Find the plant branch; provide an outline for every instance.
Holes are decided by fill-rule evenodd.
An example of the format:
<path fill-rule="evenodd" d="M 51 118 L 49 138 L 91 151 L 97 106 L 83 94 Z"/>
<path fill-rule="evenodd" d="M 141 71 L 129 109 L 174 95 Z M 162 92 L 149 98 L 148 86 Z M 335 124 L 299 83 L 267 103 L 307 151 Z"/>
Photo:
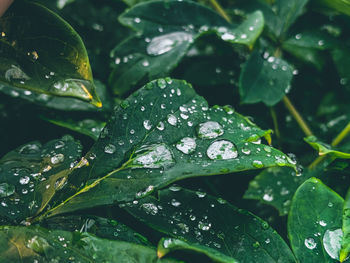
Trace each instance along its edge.
<path fill-rule="evenodd" d="M 222 7 L 218 1 L 216 0 L 209 0 L 211 4 L 214 8 L 227 22 L 231 23 L 231 19 L 224 9 Z"/>
<path fill-rule="evenodd" d="M 300 127 L 307 137 L 308 136 L 312 136 L 313 134 L 311 130 L 308 126 L 307 124 L 299 113 L 294 106 L 287 96 L 283 96 L 283 101 L 286 107 L 292 115 L 297 122 Z"/>
<path fill-rule="evenodd" d="M 280 139 L 280 134 L 277 118 L 276 112 L 274 108 L 275 107 L 270 107 L 270 113 L 273 121 L 274 129 L 275 133 L 277 138 Z"/>

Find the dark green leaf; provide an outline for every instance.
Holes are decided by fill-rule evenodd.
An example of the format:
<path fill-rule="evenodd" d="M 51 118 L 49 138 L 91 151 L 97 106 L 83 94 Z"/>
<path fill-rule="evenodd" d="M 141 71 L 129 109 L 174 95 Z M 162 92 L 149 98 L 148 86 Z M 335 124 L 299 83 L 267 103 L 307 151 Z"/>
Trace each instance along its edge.
<path fill-rule="evenodd" d="M 239 85 L 239 90 L 242 103 L 253 103 L 262 102 L 269 106 L 271 106 L 279 102 L 284 97 L 286 92 L 290 89 L 291 82 L 293 75 L 293 68 L 285 61 L 279 58 L 267 55 L 265 59 L 259 52 L 255 51 L 244 65 L 240 76 Z"/>
<path fill-rule="evenodd" d="M 316 2 L 322 6 L 324 6 L 335 10 L 340 13 L 350 16 L 350 1 L 348 0 L 318 0 L 313 2 Z"/>
<path fill-rule="evenodd" d="M 338 71 L 338 72 L 340 79 L 340 84 L 344 86 L 349 90 L 350 90 L 350 59 L 349 61 L 350 53 L 350 49 L 348 45 L 347 47 L 335 49 L 331 52 L 333 59 L 334 62 Z"/>
<path fill-rule="evenodd" d="M 296 190 L 308 177 L 302 174 L 298 174 L 292 169 L 285 168 L 279 167 L 275 167 L 264 170 L 251 181 L 250 181 L 248 190 L 244 193 L 244 198 L 249 199 L 258 200 L 266 204 L 270 205 L 274 207 L 278 210 L 280 215 L 287 215 L 289 211 L 291 203 L 292 198 Z"/>
<path fill-rule="evenodd" d="M 152 1 L 137 5 L 124 13 L 119 18 L 120 22 L 135 29 L 139 34 L 128 39 L 117 46 L 112 52 L 113 62 L 112 67 L 114 68 L 109 79 L 111 86 L 116 94 L 122 95 L 128 91 L 141 81 L 145 82 L 155 78 L 167 76 L 177 65 L 186 54 L 193 42 L 202 35 L 210 33 L 217 34 L 222 40 L 227 41 L 233 44 L 242 44 L 251 47 L 254 43 L 262 31 L 264 24 L 263 16 L 261 12 L 257 11 L 248 16 L 246 20 L 240 25 L 230 25 L 223 18 L 213 11 L 201 5 L 188 1 L 170 1 L 166 2 L 160 1 Z"/>
<path fill-rule="evenodd" d="M 249 120 L 241 115 L 236 113 L 229 106 L 208 108 L 207 102 L 201 97 L 197 95 L 192 87 L 184 81 L 168 79 L 152 81 L 132 95 L 117 108 L 111 120 L 102 132 L 98 140 L 86 156 L 85 160 L 91 162 L 89 166 L 75 170 L 80 175 L 71 175 L 72 181 L 76 188 L 80 188 L 82 184 L 87 184 L 77 192 L 71 192 L 71 197 L 57 207 L 52 209 L 52 214 L 62 213 L 99 205 L 111 204 L 116 201 L 120 202 L 133 200 L 148 194 L 157 188 L 165 186 L 175 181 L 190 177 L 215 175 L 274 166 L 285 166 L 294 167 L 293 161 L 279 151 L 269 146 L 260 144 L 260 137 L 264 136 L 269 140 L 269 131 L 261 130 Z"/>
<path fill-rule="evenodd" d="M 86 232 L 98 236 L 96 237 L 111 239 L 133 243 L 142 245 L 151 246 L 151 245 L 147 238 L 136 232 L 132 229 L 123 224 L 111 219 L 88 215 L 88 216 L 69 215 L 67 216 L 63 216 L 53 217 L 48 219 L 41 223 L 41 226 L 45 227 L 49 229 L 61 230 L 73 232 L 75 231 Z"/>
<path fill-rule="evenodd" d="M 311 146 L 318 151 L 319 155 L 329 155 L 334 158 L 350 159 L 350 153 L 348 153 L 336 150 L 332 147 L 320 141 L 314 136 L 310 136 L 303 139 Z"/>
<path fill-rule="evenodd" d="M 87 54 L 85 48 L 81 39 L 71 26 L 58 16 L 41 5 L 25 1 L 16 1 L 0 19 L 0 30 L 1 34 L 0 43 L 0 55 L 1 59 L 0 70 L 1 74 L 0 81 L 4 84 L 31 91 L 59 96 L 69 96 L 89 101 L 96 106 L 101 107 L 101 103 L 96 93 L 92 78 L 91 70 Z"/>
<path fill-rule="evenodd" d="M 222 199 L 209 196 L 204 192 L 196 192 L 183 189 L 177 186 L 172 186 L 168 189 L 159 191 L 158 198 L 151 196 L 141 199 L 137 205 L 130 204 L 126 208 L 129 212 L 152 227 L 175 238 L 175 239 L 164 238 L 159 244 L 158 249 L 158 254 L 162 256 L 174 250 L 192 250 L 204 253 L 217 262 L 295 262 L 294 258 L 290 250 L 281 237 L 264 221 L 250 213 L 241 209 L 236 208 Z"/>
<path fill-rule="evenodd" d="M 70 262 L 72 261 L 85 263 L 112 262 L 128 263 L 131 262 L 148 263 L 165 262 L 178 262 L 170 259 L 161 260 L 157 258 L 156 251 L 151 248 L 128 242 L 104 239 L 96 237 L 86 232 L 82 233 L 78 232 L 70 232 L 59 230 L 49 230 L 38 227 L 22 227 L 0 226 L 0 258 L 1 262 L 6 263 L 21 262 L 25 263 L 34 262 Z"/>
<path fill-rule="evenodd" d="M 339 257 L 340 244 L 342 234 L 341 229 L 342 209 L 344 202 L 342 198 L 325 185 L 319 180 L 315 178 L 310 178 L 301 185 L 296 192 L 293 198 L 288 219 L 288 233 L 292 248 L 299 261 L 304 263 L 313 262 L 336 262 Z"/>
<path fill-rule="evenodd" d="M 350 250 L 350 187 L 349 190 L 346 196 L 343 209 L 343 217 L 342 215 L 343 220 L 342 225 L 343 236 L 340 253 L 339 258 L 340 262 L 344 262 L 347 258 L 349 256 Z"/>
<path fill-rule="evenodd" d="M 43 145 L 37 142 L 26 144 L 6 154 L 0 161 L 0 221 L 2 224 L 7 223 L 18 223 L 37 213 L 46 206 L 53 194 L 64 185 L 67 176 L 71 171 L 70 166 L 80 157 L 81 151 L 80 143 L 75 141 L 71 136 L 66 136 L 59 140 L 53 140 Z"/>

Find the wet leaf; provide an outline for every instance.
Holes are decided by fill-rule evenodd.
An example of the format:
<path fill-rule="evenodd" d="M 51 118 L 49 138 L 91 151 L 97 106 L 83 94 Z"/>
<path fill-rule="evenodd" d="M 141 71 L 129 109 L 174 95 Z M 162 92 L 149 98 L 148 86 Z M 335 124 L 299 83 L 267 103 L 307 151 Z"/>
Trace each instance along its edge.
<path fill-rule="evenodd" d="M 320 156 L 324 155 L 328 155 L 334 158 L 349 159 L 350 159 L 350 153 L 348 153 L 340 151 L 334 149 L 329 145 L 324 143 L 319 140 L 314 136 L 310 136 L 303 139 L 312 147 L 318 151 Z"/>
<path fill-rule="evenodd" d="M 39 93 L 43 93 L 58 96 L 65 96 L 78 98 L 90 102 L 97 107 L 101 107 L 101 103 L 95 91 L 91 70 L 86 50 L 82 41 L 79 36 L 70 25 L 57 15 L 39 4 L 25 1 L 16 1 L 0 19 L 0 30 L 1 34 L 0 51 L 0 55 L 1 59 L 0 68 L 1 75 L 0 80 L 3 84 Z"/>
<path fill-rule="evenodd" d="M 317 0 L 319 1 L 315 1 L 322 6 L 329 7 L 327 8 L 333 9 L 340 13 L 350 16 L 350 2 L 347 0 Z"/>
<path fill-rule="evenodd" d="M 101 238 L 106 238 L 112 240 L 116 240 L 129 242 L 142 245 L 151 246 L 151 243 L 143 236 L 127 226 L 115 220 L 96 216 L 88 215 L 69 215 L 65 216 L 59 216 L 50 218 L 42 222 L 40 226 L 50 229 L 69 231 L 71 232 L 78 231 L 82 233 L 87 232 Z"/>
<path fill-rule="evenodd" d="M 64 197 L 58 197 L 60 205 L 50 211 L 51 215 L 85 208 L 131 200 L 150 194 L 153 190 L 167 185 L 175 181 L 190 177 L 216 175 L 267 167 L 280 166 L 294 167 L 293 161 L 279 151 L 271 147 L 260 143 L 260 137 L 265 136 L 269 142 L 270 131 L 263 131 L 250 121 L 227 106 L 209 108 L 207 102 L 195 92 L 191 85 L 186 82 L 167 78 L 152 81 L 132 95 L 117 108 L 110 121 L 101 133 L 100 137 L 84 159 L 91 165 L 76 170 L 77 174 L 71 176 L 70 184 L 74 184 L 79 191 L 70 193 Z M 65 199 L 64 203 L 60 202 Z"/>
<path fill-rule="evenodd" d="M 7 263 L 20 262 L 69 262 L 73 261 L 85 263 L 86 262 L 114 262 L 116 261 L 125 263 L 130 262 L 150 263 L 163 262 L 179 262 L 171 259 L 159 260 L 157 257 L 156 251 L 152 248 L 128 242 L 99 238 L 89 233 L 70 232 L 59 230 L 50 230 L 39 227 L 22 227 L 0 226 L 0 256 L 1 262 Z"/>
<path fill-rule="evenodd" d="M 81 151 L 80 143 L 75 141 L 71 136 L 66 136 L 61 139 L 51 141 L 42 146 L 39 142 L 34 142 L 23 145 L 5 155 L 0 161 L 0 221 L 2 224 L 13 223 L 22 223 L 29 217 L 33 216 L 46 206 L 52 195 L 64 185 L 67 176 L 70 172 L 71 164 L 75 162 L 80 157 Z"/>
<path fill-rule="evenodd" d="M 310 178 L 301 185 L 296 192 L 293 198 L 288 219 L 288 233 L 292 248 L 294 253 L 300 262 L 306 263 L 311 262 L 338 262 L 341 238 L 342 234 L 341 229 L 342 209 L 344 202 L 342 198 L 325 185 L 319 180 L 315 178 Z"/>
<path fill-rule="evenodd" d="M 8 95 L 14 98 L 19 98 L 44 107 L 47 108 L 65 111 L 110 111 L 112 107 L 111 108 L 111 103 L 110 98 L 105 86 L 99 81 L 95 80 L 95 84 L 96 92 L 101 99 L 103 106 L 102 108 L 97 108 L 93 105 L 78 99 L 69 97 L 62 97 L 40 93 L 11 86 L 8 86 L 0 84 L 0 92 Z"/>
<path fill-rule="evenodd" d="M 117 46 L 111 53 L 113 60 L 112 64 L 113 70 L 110 76 L 109 81 L 115 93 L 119 95 L 123 95 L 141 81 L 144 83 L 155 78 L 167 76 L 178 64 L 186 54 L 193 42 L 201 36 L 210 33 L 217 34 L 222 40 L 227 41 L 233 44 L 241 44 L 252 47 L 257 38 L 263 30 L 264 22 L 263 16 L 261 12 L 257 11 L 249 15 L 245 21 L 239 25 L 233 25 L 229 24 L 218 14 L 206 7 L 190 1 L 169 1 L 165 3 L 162 1 L 153 1 L 137 5 L 128 10 L 119 17 L 119 21 L 123 24 L 132 28 L 139 33 L 135 36 L 129 38 Z"/>
<path fill-rule="evenodd" d="M 350 253 L 350 188 L 346 196 L 343 208 L 343 212 L 342 219 L 343 219 L 342 226 L 343 236 L 340 253 L 339 258 L 340 262 L 345 262 L 348 257 Z"/>
<path fill-rule="evenodd" d="M 271 56 L 264 58 L 259 52 L 255 51 L 250 57 L 244 65 L 240 76 L 239 85 L 239 91 L 241 98 L 241 102 L 250 104 L 260 102 L 262 102 L 268 106 L 274 105 L 282 99 L 290 88 L 291 82 L 293 75 L 293 69 L 287 62 L 282 59 Z"/>
<path fill-rule="evenodd" d="M 161 240 L 158 246 L 158 255 L 163 256 L 175 250 L 191 250 L 203 253 L 217 262 L 295 262 L 294 258 L 289 248 L 280 236 L 270 227 L 268 223 L 248 212 L 244 210 L 236 208 L 222 199 L 213 197 L 208 195 L 204 192 L 198 191 L 196 192 L 184 189 L 177 186 L 172 186 L 167 189 L 158 192 L 158 198 L 151 196 L 141 199 L 137 205 L 130 204 L 126 206 L 126 210 L 153 228 L 172 237 Z"/>

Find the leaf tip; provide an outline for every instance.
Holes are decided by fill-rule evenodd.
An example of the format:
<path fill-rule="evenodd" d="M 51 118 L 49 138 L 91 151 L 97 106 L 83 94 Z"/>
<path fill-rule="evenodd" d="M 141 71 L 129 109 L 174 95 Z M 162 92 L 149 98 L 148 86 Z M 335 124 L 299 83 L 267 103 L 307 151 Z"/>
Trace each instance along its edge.
<path fill-rule="evenodd" d="M 348 256 L 348 253 L 346 251 L 342 250 L 340 252 L 339 259 L 340 263 L 344 262 L 344 260 L 345 262 Z"/>

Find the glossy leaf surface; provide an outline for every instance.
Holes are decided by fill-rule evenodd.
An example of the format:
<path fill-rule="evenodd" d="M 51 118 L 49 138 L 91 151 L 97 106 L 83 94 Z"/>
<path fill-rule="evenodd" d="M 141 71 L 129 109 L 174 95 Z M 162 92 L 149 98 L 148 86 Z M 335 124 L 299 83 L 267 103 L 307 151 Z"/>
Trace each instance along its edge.
<path fill-rule="evenodd" d="M 319 155 L 329 155 L 334 158 L 350 159 L 350 153 L 348 153 L 336 150 L 332 147 L 320 141 L 314 136 L 310 136 L 303 139 L 308 143 L 308 144 L 319 152 Z"/>

